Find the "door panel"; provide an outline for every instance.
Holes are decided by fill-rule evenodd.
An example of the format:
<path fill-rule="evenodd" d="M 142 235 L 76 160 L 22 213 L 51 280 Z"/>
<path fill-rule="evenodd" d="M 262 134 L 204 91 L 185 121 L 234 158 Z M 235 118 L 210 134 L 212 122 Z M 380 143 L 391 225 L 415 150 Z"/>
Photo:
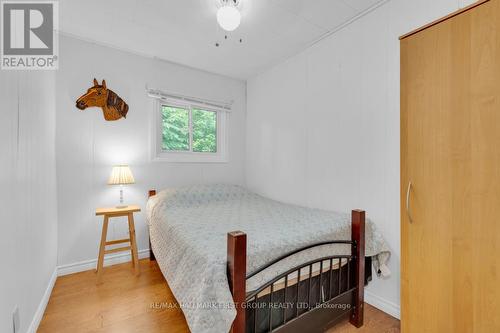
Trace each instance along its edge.
<path fill-rule="evenodd" d="M 470 115 L 470 159 L 472 180 L 470 184 L 470 215 L 472 219 L 468 222 L 473 225 L 471 234 L 469 235 L 472 253 L 473 270 L 467 269 L 472 280 L 470 294 L 471 306 L 473 314 L 472 332 L 500 332 L 500 179 L 500 1 L 493 0 L 471 12 L 471 78 L 469 88 L 471 92 Z"/>
<path fill-rule="evenodd" d="M 498 253 L 500 238 L 500 127 L 500 1 L 492 0 L 401 41 L 401 148 L 402 276 L 402 332 L 500 332 L 500 278 Z M 410 179 L 413 184 L 410 201 L 413 219 L 411 224 L 406 213 L 406 189 Z"/>
<path fill-rule="evenodd" d="M 402 93 L 405 98 L 402 108 L 402 134 L 404 133 L 406 142 L 401 155 L 406 170 L 402 173 L 402 274 L 402 326 L 403 332 L 451 332 L 451 305 L 452 285 L 449 279 L 452 269 L 451 244 L 451 217 L 452 211 L 451 192 L 452 175 L 449 171 L 451 166 L 450 151 L 451 129 L 448 125 L 452 119 L 451 73 L 452 65 L 449 60 L 452 50 L 452 42 L 450 38 L 452 29 L 450 22 L 445 22 L 403 41 L 402 50 Z M 411 181 L 413 185 L 409 200 L 412 219 L 411 224 L 407 215 L 406 198 L 407 185 Z"/>

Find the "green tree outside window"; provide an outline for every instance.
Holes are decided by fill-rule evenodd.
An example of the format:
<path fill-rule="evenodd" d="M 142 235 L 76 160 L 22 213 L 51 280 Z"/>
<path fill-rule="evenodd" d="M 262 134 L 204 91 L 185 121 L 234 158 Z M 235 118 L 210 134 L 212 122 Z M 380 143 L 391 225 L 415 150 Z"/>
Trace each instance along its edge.
<path fill-rule="evenodd" d="M 189 134 L 189 110 L 181 108 L 162 106 L 162 149 L 172 151 L 190 151 Z"/>
<path fill-rule="evenodd" d="M 207 111 L 196 109 L 192 109 L 193 135 L 193 152 L 206 152 L 217 153 L 217 117 L 216 112 Z"/>
<path fill-rule="evenodd" d="M 162 114 L 162 150 L 171 151 L 191 151 L 190 147 L 192 147 L 192 152 L 217 153 L 217 116 L 216 112 L 197 109 L 188 109 L 168 106 L 163 106 L 161 110 Z M 191 111 L 192 131 L 192 141 L 190 146 L 190 116 Z"/>

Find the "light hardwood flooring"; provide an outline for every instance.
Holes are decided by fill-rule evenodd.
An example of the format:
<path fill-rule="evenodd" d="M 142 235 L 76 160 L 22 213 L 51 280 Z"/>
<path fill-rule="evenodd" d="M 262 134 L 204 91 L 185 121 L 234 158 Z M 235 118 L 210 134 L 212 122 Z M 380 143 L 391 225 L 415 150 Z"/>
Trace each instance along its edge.
<path fill-rule="evenodd" d="M 185 319 L 181 310 L 174 307 L 167 308 L 165 305 L 177 303 L 156 263 L 145 259 L 140 261 L 140 275 L 136 277 L 132 274 L 132 268 L 130 264 L 123 264 L 111 266 L 104 269 L 102 284 L 96 285 L 96 275 L 94 271 L 88 271 L 60 277 L 57 280 L 38 331 L 40 333 L 77 332 L 111 332 L 129 333 L 142 332 L 153 333 L 157 332 L 180 333 L 185 333 L 189 332 Z M 364 333 L 399 333 L 399 321 L 368 305 L 365 309 L 365 325 L 360 329 L 356 329 L 346 321 L 331 329 L 328 333 L 345 333 L 349 332 Z"/>

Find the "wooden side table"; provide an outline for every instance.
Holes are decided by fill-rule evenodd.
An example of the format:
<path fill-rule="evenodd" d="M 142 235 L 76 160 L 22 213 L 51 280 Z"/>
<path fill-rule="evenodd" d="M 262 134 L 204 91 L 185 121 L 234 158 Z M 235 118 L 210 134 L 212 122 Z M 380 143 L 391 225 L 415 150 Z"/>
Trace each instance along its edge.
<path fill-rule="evenodd" d="M 131 250 L 132 264 L 135 270 L 135 274 L 138 275 L 139 271 L 138 255 L 136 241 L 134 221 L 133 213 L 142 211 L 138 205 L 130 205 L 124 208 L 118 208 L 114 207 L 110 208 L 100 208 L 96 209 L 96 216 L 104 216 L 103 224 L 97 268 L 97 282 L 100 283 L 102 277 L 104 258 L 104 254 L 120 252 Z M 109 219 L 115 217 L 120 217 L 123 216 L 128 216 L 129 234 L 129 238 L 109 241 L 107 241 L 107 232 Z M 130 243 L 129 246 L 122 247 L 106 250 L 106 245 L 114 245 L 122 243 Z"/>

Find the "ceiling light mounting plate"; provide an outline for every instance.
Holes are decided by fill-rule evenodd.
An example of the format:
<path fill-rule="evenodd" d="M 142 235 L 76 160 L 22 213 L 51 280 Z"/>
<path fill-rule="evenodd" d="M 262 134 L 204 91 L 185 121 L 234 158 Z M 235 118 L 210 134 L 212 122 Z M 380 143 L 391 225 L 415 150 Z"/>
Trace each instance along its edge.
<path fill-rule="evenodd" d="M 232 5 L 236 7 L 240 4 L 241 0 L 220 0 L 221 5 L 223 6 L 228 5 Z"/>

